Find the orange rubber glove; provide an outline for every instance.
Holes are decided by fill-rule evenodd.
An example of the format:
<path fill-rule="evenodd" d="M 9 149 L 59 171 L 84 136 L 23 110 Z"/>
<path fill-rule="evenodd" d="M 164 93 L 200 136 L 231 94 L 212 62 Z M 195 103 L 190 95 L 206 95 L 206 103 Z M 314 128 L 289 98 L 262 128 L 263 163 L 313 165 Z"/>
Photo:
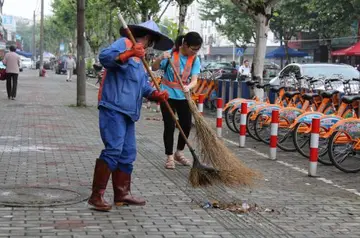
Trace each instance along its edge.
<path fill-rule="evenodd" d="M 119 53 L 118 60 L 122 63 L 123 63 L 127 62 L 130 57 L 138 57 L 140 58 L 145 56 L 145 50 L 143 46 L 144 45 L 140 43 L 136 43 L 131 50 L 128 50 L 120 54 Z"/>
<path fill-rule="evenodd" d="M 156 90 L 149 96 L 148 97 L 148 98 L 150 101 L 163 102 L 167 101 L 169 97 L 169 95 L 167 91 L 165 90 L 160 92 Z"/>

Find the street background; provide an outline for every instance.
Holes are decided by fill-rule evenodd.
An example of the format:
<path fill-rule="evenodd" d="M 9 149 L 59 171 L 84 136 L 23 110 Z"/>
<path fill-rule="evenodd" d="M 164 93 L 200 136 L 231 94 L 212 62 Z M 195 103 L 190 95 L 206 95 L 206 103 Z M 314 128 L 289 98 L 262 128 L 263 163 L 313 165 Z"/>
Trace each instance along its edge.
<path fill-rule="evenodd" d="M 311 178 L 307 176 L 307 161 L 296 154 L 279 152 L 278 161 L 271 161 L 266 158 L 268 148 L 247 138 L 246 147 L 240 150 L 237 146 L 237 136 L 224 128 L 224 139 L 229 148 L 235 152 L 242 161 L 252 168 L 261 171 L 264 177 L 256 187 L 234 190 L 219 186 L 205 189 L 192 189 L 187 181 L 189 168 L 178 166 L 173 171 L 164 169 L 165 156 L 163 151 L 161 114 L 143 107 L 141 120 L 137 124 L 138 157 L 135 166 L 132 188 L 133 194 L 146 197 L 147 203 L 145 207 L 128 207 L 114 208 L 109 214 L 89 210 L 85 202 L 91 191 L 91 184 L 95 160 L 103 147 L 98 130 L 97 89 L 94 85 L 96 80 L 88 80 L 86 90 L 88 107 L 84 108 L 73 107 L 76 100 L 76 81 L 66 82 L 66 76 L 50 73 L 44 78 L 39 78 L 36 71 L 28 70 L 20 74 L 18 95 L 15 101 L 7 99 L 4 82 L 0 82 L 0 216 L 0 237 L 203 237 L 359 237 L 360 231 L 359 221 L 360 189 L 359 177 L 355 174 L 346 174 L 334 168 L 319 165 L 318 172 L 320 178 Z M 257 204 L 258 209 L 247 213 L 237 213 L 214 208 L 203 208 L 205 202 L 214 200 L 224 203 Z M 109 182 L 105 197 L 109 202 L 112 198 L 112 188 Z M 212 126 L 216 124 L 211 112 L 207 117 Z M 157 107 L 153 103 L 152 110 Z"/>

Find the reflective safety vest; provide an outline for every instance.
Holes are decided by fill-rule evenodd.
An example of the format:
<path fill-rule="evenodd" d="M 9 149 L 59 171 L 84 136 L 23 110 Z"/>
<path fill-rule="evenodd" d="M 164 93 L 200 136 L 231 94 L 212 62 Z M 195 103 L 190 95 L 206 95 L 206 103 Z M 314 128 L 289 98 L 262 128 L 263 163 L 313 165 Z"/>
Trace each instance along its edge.
<path fill-rule="evenodd" d="M 192 68 L 196 55 L 192 56 L 188 56 L 188 58 L 184 69 L 181 75 L 180 75 L 183 85 L 187 85 L 188 83 L 188 79 L 191 73 Z M 173 68 L 174 73 L 173 77 L 174 81 L 170 81 L 164 77 L 166 77 L 166 72 L 167 68 L 166 66 L 164 76 L 161 82 L 163 84 L 171 88 L 178 89 L 182 89 L 175 74 L 175 72 Z M 177 72 L 180 74 L 180 55 L 178 51 L 174 51 L 173 54 L 173 63 Z M 171 60 L 171 57 L 170 59 L 167 60 Z"/>

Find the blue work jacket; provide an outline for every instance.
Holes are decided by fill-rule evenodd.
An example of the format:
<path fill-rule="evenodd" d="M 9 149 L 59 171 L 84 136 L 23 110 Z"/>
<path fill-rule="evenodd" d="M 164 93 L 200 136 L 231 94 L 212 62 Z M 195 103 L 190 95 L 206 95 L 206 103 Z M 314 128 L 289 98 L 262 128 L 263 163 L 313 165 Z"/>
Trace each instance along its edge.
<path fill-rule="evenodd" d="M 99 91 L 98 100 L 99 98 L 99 105 L 122 113 L 127 115 L 134 121 L 139 120 L 143 97 L 148 97 L 155 89 L 150 86 L 148 79 L 148 75 L 145 70 L 140 59 L 136 57 L 132 57 L 125 63 L 121 63 L 116 60 L 119 55 L 120 54 L 132 48 L 132 44 L 130 40 L 126 38 L 120 38 L 108 47 L 102 50 L 99 56 L 100 63 L 106 68 L 106 75 L 103 79 Z"/>

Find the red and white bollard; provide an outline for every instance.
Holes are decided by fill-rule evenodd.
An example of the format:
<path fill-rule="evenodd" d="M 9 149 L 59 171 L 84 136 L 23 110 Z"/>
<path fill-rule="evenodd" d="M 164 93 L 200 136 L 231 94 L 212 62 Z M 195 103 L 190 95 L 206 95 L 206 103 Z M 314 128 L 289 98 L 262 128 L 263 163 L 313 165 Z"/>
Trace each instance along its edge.
<path fill-rule="evenodd" d="M 310 151 L 309 164 L 309 168 L 308 175 L 315 178 L 317 169 L 318 153 L 319 140 L 320 124 L 320 119 L 318 118 L 313 118 L 311 127 L 312 127 L 311 133 L 310 144 Z"/>
<path fill-rule="evenodd" d="M 203 115 L 203 106 L 205 98 L 205 95 L 204 94 L 200 94 L 199 97 L 198 108 L 199 112 Z"/>
<path fill-rule="evenodd" d="M 270 141 L 269 158 L 272 160 L 276 160 L 277 143 L 278 137 L 279 116 L 279 111 L 277 110 L 273 110 L 272 113 L 271 126 Z"/>
<path fill-rule="evenodd" d="M 156 112 L 160 112 L 160 102 L 157 102 Z"/>
<path fill-rule="evenodd" d="M 241 105 L 240 125 L 239 143 L 239 147 L 243 148 L 244 146 L 245 148 L 246 131 L 246 126 L 247 108 L 247 103 L 245 102 L 244 101 Z"/>
<path fill-rule="evenodd" d="M 217 101 L 217 117 L 216 121 L 217 135 L 218 137 L 222 137 L 222 116 L 223 108 L 222 110 L 223 105 L 223 101 L 222 98 L 218 98 Z"/>

